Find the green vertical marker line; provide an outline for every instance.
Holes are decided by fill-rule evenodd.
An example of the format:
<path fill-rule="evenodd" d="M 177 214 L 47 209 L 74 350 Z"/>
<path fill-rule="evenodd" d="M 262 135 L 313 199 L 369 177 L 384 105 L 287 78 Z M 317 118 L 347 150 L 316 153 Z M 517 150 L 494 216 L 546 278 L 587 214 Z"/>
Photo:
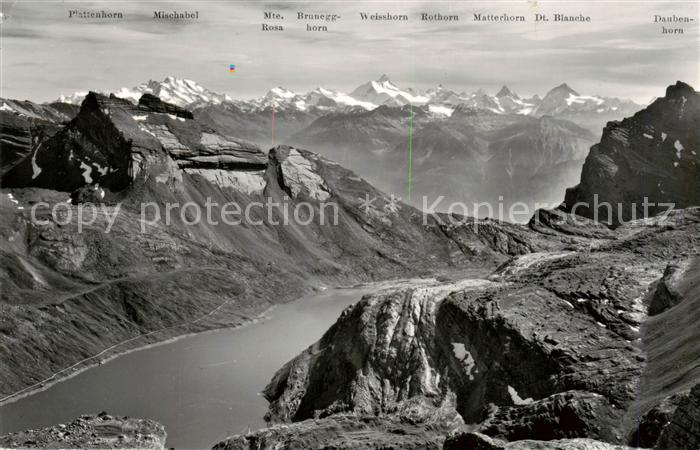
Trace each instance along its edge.
<path fill-rule="evenodd" d="M 410 105 L 409 128 L 408 153 L 408 200 L 411 201 L 412 189 L 412 167 L 413 145 L 413 108 L 411 103 Z"/>

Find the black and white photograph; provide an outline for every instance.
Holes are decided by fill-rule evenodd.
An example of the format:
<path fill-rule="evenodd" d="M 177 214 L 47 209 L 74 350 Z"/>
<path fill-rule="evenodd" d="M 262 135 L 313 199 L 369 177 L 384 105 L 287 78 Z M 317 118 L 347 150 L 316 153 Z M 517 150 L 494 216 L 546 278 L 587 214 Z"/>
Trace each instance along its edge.
<path fill-rule="evenodd" d="M 700 2 L 696 0 L 274 0 L 0 0 L 0 449 L 207 449 L 224 450 L 361 449 L 394 450 L 699 450 L 700 444 L 700 93 Z"/>

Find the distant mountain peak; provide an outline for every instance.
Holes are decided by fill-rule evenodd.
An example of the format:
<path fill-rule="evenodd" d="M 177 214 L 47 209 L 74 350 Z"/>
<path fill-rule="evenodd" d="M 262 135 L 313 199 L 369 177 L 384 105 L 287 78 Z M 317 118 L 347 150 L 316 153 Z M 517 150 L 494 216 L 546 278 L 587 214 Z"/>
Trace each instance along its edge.
<path fill-rule="evenodd" d="M 577 96 L 580 95 L 566 83 L 563 83 L 558 86 L 554 88 L 548 93 L 559 92 L 571 93 Z"/>
<path fill-rule="evenodd" d="M 173 76 L 168 76 L 162 81 L 158 81 L 150 80 L 146 83 L 140 85 L 131 90 L 124 88 L 114 94 L 119 97 L 132 99 L 137 101 L 139 96 L 145 93 L 149 93 L 158 97 L 167 102 L 183 107 L 193 103 L 201 102 L 217 104 L 229 99 L 226 96 L 212 92 L 192 80 Z"/>
<path fill-rule="evenodd" d="M 411 89 L 402 90 L 390 81 L 384 73 L 378 80 L 370 81 L 359 86 L 349 95 L 358 100 L 378 105 L 384 104 L 392 106 L 402 106 L 409 103 L 414 104 L 424 104 L 428 102 L 429 98 L 422 95 L 418 95 Z"/>
<path fill-rule="evenodd" d="M 689 96 L 695 94 L 695 90 L 689 85 L 681 81 L 677 81 L 675 85 L 671 85 L 667 87 L 666 92 L 666 98 L 677 98 L 683 96 Z"/>
<path fill-rule="evenodd" d="M 498 98 L 510 96 L 511 97 L 517 98 L 518 96 L 511 91 L 506 85 L 503 85 L 502 87 L 496 95 Z"/>
<path fill-rule="evenodd" d="M 181 107 L 200 102 L 216 104 L 231 100 L 227 95 L 218 94 L 208 90 L 194 81 L 189 79 L 180 78 L 173 76 L 167 76 L 162 81 L 150 80 L 132 88 L 123 87 L 112 93 L 117 97 L 128 100 L 135 104 L 137 103 L 142 95 L 148 93 L 156 96 L 167 102 Z M 88 92 L 77 92 L 70 96 L 61 96 L 58 100 L 59 102 L 79 105 L 83 100 Z M 100 92 L 105 95 L 110 95 L 106 92 Z"/>
<path fill-rule="evenodd" d="M 283 87 L 279 86 L 278 86 L 269 90 L 267 96 L 278 96 L 286 98 L 290 98 L 296 95 L 294 92 Z"/>
<path fill-rule="evenodd" d="M 174 88 L 189 89 L 202 92 L 206 90 L 206 89 L 194 81 L 189 79 L 180 78 L 173 76 L 168 76 L 161 82 L 151 80 L 147 83 L 150 85 L 168 86 Z"/>
<path fill-rule="evenodd" d="M 695 169 L 700 163 L 700 140 L 697 133 L 697 124 L 700 117 L 700 93 L 685 83 L 678 82 L 666 88 L 666 97 L 658 99 L 645 108 L 622 120 L 608 122 L 604 129 L 599 143 L 593 147 L 584 164 L 579 185 L 568 190 L 565 197 L 565 204 L 570 211 L 572 206 L 584 204 L 599 196 L 601 201 L 614 202 L 624 199 L 628 202 L 641 202 L 649 198 L 655 199 L 650 210 L 645 209 L 645 216 L 650 213 L 654 215 L 665 210 L 662 205 L 673 204 L 675 208 L 684 208 L 697 205 L 700 198 L 700 173 Z M 623 221 L 636 219 L 634 208 L 619 208 L 616 215 L 602 210 L 602 217 L 592 208 L 585 207 L 577 210 L 576 214 L 617 225 Z M 634 167 L 634 173 L 641 176 L 631 176 L 619 167 Z"/>
<path fill-rule="evenodd" d="M 495 95 L 486 92 L 481 88 L 469 94 L 463 92 L 458 94 L 440 84 L 424 91 L 400 87 L 393 83 L 385 73 L 378 78 L 367 81 L 348 94 L 320 86 L 309 92 L 296 92 L 280 86 L 274 87 L 260 97 L 248 100 L 231 98 L 227 95 L 213 92 L 192 80 L 169 75 L 161 81 L 150 80 L 132 88 L 122 88 L 112 93 L 116 96 L 136 104 L 144 93 L 152 94 L 173 105 L 193 109 L 218 105 L 223 103 L 234 104 L 244 112 L 265 110 L 272 106 L 279 109 L 302 111 L 315 114 L 326 111 L 359 107 L 371 111 L 381 105 L 392 107 L 402 107 L 408 105 L 427 105 L 430 111 L 439 115 L 450 115 L 454 108 L 463 103 L 474 109 L 485 110 L 498 114 L 543 115 L 555 115 L 566 112 L 612 113 L 635 105 L 619 99 L 577 94 L 566 82 L 550 90 L 541 100 L 537 95 L 523 99 L 504 84 Z M 78 92 L 70 96 L 61 96 L 57 102 L 79 105 L 85 97 L 86 92 Z M 673 96 L 677 92 L 691 92 L 692 88 L 680 82 L 668 89 Z"/>

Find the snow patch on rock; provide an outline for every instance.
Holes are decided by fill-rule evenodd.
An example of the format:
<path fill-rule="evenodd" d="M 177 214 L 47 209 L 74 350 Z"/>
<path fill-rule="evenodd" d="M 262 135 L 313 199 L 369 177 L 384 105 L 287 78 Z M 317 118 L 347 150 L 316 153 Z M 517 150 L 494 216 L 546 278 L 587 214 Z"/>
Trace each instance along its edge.
<path fill-rule="evenodd" d="M 95 164 L 97 172 L 101 174 L 100 175 L 104 176 L 108 174 L 109 168 L 107 167 L 102 167 L 98 164 Z"/>
<path fill-rule="evenodd" d="M 168 117 L 173 120 L 177 120 L 180 121 L 185 122 L 186 119 L 182 117 L 177 116 L 173 114 L 167 114 Z"/>
<path fill-rule="evenodd" d="M 146 127 L 142 125 L 139 125 L 139 129 L 144 132 L 156 138 L 158 137 L 150 130 Z"/>
<path fill-rule="evenodd" d="M 674 143 L 674 147 L 676 150 L 676 157 L 677 159 L 681 159 L 681 153 L 684 149 L 684 147 L 677 139 Z"/>
<path fill-rule="evenodd" d="M 91 174 L 92 174 L 92 167 L 84 162 L 81 162 L 80 167 L 83 171 L 82 175 L 86 183 L 91 184 L 93 181 Z"/>
<path fill-rule="evenodd" d="M 526 405 L 534 402 L 533 398 L 528 398 L 524 399 L 520 397 L 518 393 L 512 386 L 508 385 L 507 390 L 513 403 L 516 405 Z"/>
<path fill-rule="evenodd" d="M 39 149 L 38 147 L 34 152 L 32 158 L 31 157 L 32 175 L 32 179 L 36 179 L 41 173 L 42 171 L 41 167 L 39 167 L 36 161 L 36 157 Z"/>
<path fill-rule="evenodd" d="M 469 380 L 474 380 L 474 373 L 478 373 L 478 369 L 476 367 L 476 362 L 469 351 L 466 349 L 465 344 L 461 343 L 454 343 L 453 341 L 452 345 L 454 354 L 457 359 L 462 362 L 464 367 L 465 373 L 469 378 Z"/>

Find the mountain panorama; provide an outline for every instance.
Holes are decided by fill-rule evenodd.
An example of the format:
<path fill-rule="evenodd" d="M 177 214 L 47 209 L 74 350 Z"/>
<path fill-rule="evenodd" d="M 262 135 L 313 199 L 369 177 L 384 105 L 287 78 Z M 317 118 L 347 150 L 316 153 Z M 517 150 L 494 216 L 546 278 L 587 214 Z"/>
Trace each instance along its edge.
<path fill-rule="evenodd" d="M 171 78 L 112 93 L 89 92 L 46 104 L 0 99 L 1 167 L 0 270 L 0 448 L 178 448 L 607 449 L 700 449 L 700 329 L 696 323 L 700 306 L 700 93 L 679 80 L 645 108 L 624 100 L 580 94 L 564 83 L 541 97 L 522 98 L 504 86 L 496 95 L 456 93 L 442 87 L 423 92 L 400 89 L 384 76 L 346 94 L 320 88 L 302 95 L 276 87 L 259 99 L 244 102 L 211 92 L 193 82 Z M 507 207 L 521 201 L 528 213 L 515 219 L 434 205 L 440 195 L 445 202 L 496 201 Z M 419 208 L 423 195 L 434 208 Z"/>
<path fill-rule="evenodd" d="M 623 119 L 642 107 L 628 100 L 580 94 L 565 83 L 555 87 L 543 96 L 521 97 L 504 85 L 494 96 L 481 91 L 458 93 L 442 86 L 422 92 L 399 88 L 384 74 L 375 81 L 364 83 L 348 94 L 320 87 L 307 93 L 296 93 L 278 86 L 256 100 L 241 100 L 213 92 L 193 81 L 169 77 L 160 82 L 151 81 L 132 88 L 122 88 L 111 95 L 136 105 L 144 93 L 191 112 L 197 122 L 225 135 L 231 135 L 264 148 L 280 142 L 308 149 L 340 163 L 383 190 L 419 208 L 437 203 L 435 208 L 445 212 L 449 203 L 463 203 L 473 216 L 504 218 L 483 208 L 477 212 L 473 206 L 482 203 L 501 205 L 505 211 L 522 202 L 531 210 L 544 205 L 555 207 L 561 200 L 560 193 L 577 181 L 589 148 L 596 142 L 607 121 Z M 86 96 L 84 92 L 60 98 L 55 102 L 35 107 L 5 99 L 2 105 L 3 110 L 51 121 L 72 119 Z M 16 155 L 4 156 L 7 161 L 15 160 Z M 511 220 L 528 221 L 525 215 Z"/>
<path fill-rule="evenodd" d="M 214 93 L 194 81 L 170 76 L 160 82 L 152 80 L 131 88 L 124 87 L 113 93 L 117 97 L 136 102 L 145 93 L 152 94 L 171 104 L 183 107 L 193 107 L 231 103 L 248 110 L 265 109 L 273 106 L 279 109 L 289 108 L 304 111 L 315 108 L 328 111 L 351 107 L 373 110 L 383 105 L 400 107 L 405 105 L 426 106 L 428 111 L 438 115 L 450 116 L 458 105 L 468 108 L 484 109 L 497 114 L 550 115 L 567 111 L 606 113 L 620 109 L 639 107 L 631 101 L 588 95 L 581 95 L 564 83 L 552 89 L 542 99 L 537 95 L 527 98 L 521 98 L 504 85 L 495 95 L 488 95 L 481 89 L 469 94 L 465 92 L 458 93 L 440 86 L 423 92 L 416 92 L 412 89 L 401 89 L 392 82 L 386 74 L 376 80 L 364 83 L 348 94 L 320 87 L 306 93 L 297 93 L 281 87 L 272 88 L 262 97 L 251 100 L 234 99 L 228 95 Z M 80 105 L 88 92 L 77 92 L 69 96 L 62 95 L 54 102 Z"/>

